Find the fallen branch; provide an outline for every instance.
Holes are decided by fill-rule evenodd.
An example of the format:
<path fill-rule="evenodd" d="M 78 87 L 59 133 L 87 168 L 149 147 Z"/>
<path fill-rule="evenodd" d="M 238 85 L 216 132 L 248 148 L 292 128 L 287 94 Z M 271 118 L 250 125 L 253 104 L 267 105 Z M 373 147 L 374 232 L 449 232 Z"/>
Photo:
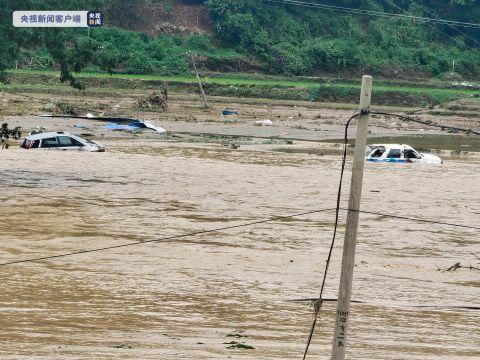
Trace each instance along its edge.
<path fill-rule="evenodd" d="M 446 269 L 443 269 L 443 270 L 439 268 L 437 269 L 438 271 L 447 272 L 452 272 L 462 268 L 472 270 L 479 270 L 480 272 L 480 267 L 476 266 L 472 266 L 470 263 L 468 266 L 464 266 L 459 262 L 456 263 Z"/>

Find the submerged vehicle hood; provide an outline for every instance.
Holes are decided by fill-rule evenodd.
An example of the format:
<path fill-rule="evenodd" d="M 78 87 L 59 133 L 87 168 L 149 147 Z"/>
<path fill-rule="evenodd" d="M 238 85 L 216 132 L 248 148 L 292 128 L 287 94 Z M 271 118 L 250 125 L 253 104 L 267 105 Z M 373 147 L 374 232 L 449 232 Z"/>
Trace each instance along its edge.
<path fill-rule="evenodd" d="M 434 164 L 442 164 L 443 162 L 440 157 L 439 157 L 435 155 L 425 153 L 421 153 L 422 157 L 423 158 L 419 161 L 423 163 Z"/>
<path fill-rule="evenodd" d="M 105 147 L 102 145 L 98 143 L 90 141 L 88 141 L 88 142 L 83 149 L 87 151 L 94 152 L 105 152 Z"/>

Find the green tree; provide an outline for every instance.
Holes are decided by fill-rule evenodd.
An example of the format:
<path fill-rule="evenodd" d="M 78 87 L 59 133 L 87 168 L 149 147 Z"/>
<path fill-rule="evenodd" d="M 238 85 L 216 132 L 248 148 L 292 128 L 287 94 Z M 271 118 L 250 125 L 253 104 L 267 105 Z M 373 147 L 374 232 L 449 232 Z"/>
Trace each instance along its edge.
<path fill-rule="evenodd" d="M 21 48 L 45 48 L 51 55 L 54 61 L 58 64 L 60 71 L 60 78 L 62 82 L 68 82 L 73 87 L 79 89 L 85 88 L 72 74 L 72 70 L 79 71 L 92 61 L 96 50 L 93 42 L 83 40 L 81 44 L 76 41 L 79 31 L 78 29 L 58 28 L 14 28 L 12 22 L 12 13 L 16 10 L 59 10 L 97 9 L 104 6 L 106 0 L 0 0 L 0 37 L 3 42 L 0 52 L 0 81 L 9 82 L 5 70 L 12 66 L 19 57 Z"/>

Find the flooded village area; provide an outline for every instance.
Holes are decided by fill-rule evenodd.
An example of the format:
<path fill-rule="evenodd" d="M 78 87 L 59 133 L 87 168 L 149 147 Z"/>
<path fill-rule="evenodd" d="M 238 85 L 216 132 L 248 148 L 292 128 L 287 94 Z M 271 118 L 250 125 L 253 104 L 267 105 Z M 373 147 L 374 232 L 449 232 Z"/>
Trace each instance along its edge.
<path fill-rule="evenodd" d="M 209 109 L 205 109 L 197 94 L 171 93 L 165 112 L 138 107 L 138 99 L 148 93 L 138 88 L 130 94 L 60 93 L 33 92 L 0 94 L 3 120 L 11 127 L 20 126 L 23 137 L 32 131 L 65 131 L 104 145 L 106 152 L 64 151 L 19 148 L 21 141 L 10 140 L 11 147 L 0 151 L 0 263 L 79 252 L 75 255 L 1 266 L 0 273 L 0 359 L 297 359 L 302 357 L 314 310 L 307 301 L 293 301 L 318 297 L 334 225 L 337 189 L 340 173 L 344 124 L 356 111 L 356 105 L 294 101 L 209 97 Z M 391 117 L 370 116 L 368 143 L 404 143 L 442 158 L 442 165 L 365 162 L 361 210 L 377 213 L 360 213 L 352 298 L 366 303 L 352 303 L 347 357 L 351 359 L 471 360 L 480 358 L 479 310 L 464 308 L 480 304 L 479 238 L 480 210 L 480 137 L 471 134 L 453 133 Z M 449 113 L 444 109 L 371 108 L 417 116 L 444 125 L 480 130 L 479 102 L 459 100 L 462 111 Z M 321 310 L 308 358 L 329 359 L 335 318 L 335 302 L 326 302 Z M 324 297 L 337 298 L 346 212 L 340 211 L 339 229 Z M 150 131 L 112 131 L 100 117 L 140 118 L 165 129 L 165 133 Z M 324 211 L 255 225 L 201 233 L 210 230 L 320 209 Z M 341 206 L 347 208 L 352 162 L 352 146 L 348 152 Z M 69 105 L 79 117 L 39 117 L 43 114 L 63 114 Z M 439 222 L 435 224 L 385 216 L 380 213 Z M 349 129 L 349 138 L 355 137 L 355 122 Z M 80 252 L 111 246 L 106 251 Z M 444 225 L 440 223 L 462 224 L 473 228 Z M 135 246 L 115 247 L 138 242 Z"/>

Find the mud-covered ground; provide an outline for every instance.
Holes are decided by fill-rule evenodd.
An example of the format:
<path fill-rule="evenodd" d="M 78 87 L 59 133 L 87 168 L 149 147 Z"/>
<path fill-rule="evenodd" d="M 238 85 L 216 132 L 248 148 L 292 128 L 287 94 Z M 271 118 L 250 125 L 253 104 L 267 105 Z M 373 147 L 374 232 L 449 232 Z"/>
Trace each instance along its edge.
<path fill-rule="evenodd" d="M 205 111 L 198 96 L 185 94 L 170 94 L 167 112 L 159 112 L 148 109 L 141 109 L 136 106 L 136 99 L 150 91 L 133 90 L 129 93 L 110 93 L 96 96 L 91 94 L 66 95 L 37 93 L 29 94 L 1 93 L 2 114 L 11 125 L 19 125 L 29 130 L 38 126 L 53 130 L 81 131 L 71 126 L 78 125 L 90 127 L 90 131 L 99 130 L 95 125 L 105 125 L 105 122 L 97 122 L 90 120 L 40 119 L 36 115 L 62 112 L 57 107 L 57 103 L 65 103 L 72 106 L 81 117 L 89 113 L 95 116 L 116 116 L 136 118 L 151 121 L 169 131 L 177 132 L 181 131 L 241 135 L 307 139 L 314 140 L 343 138 L 344 125 L 350 116 L 356 112 L 355 105 L 293 101 L 285 101 L 258 99 L 237 99 L 221 97 L 213 97 L 209 98 L 210 108 Z M 480 119 L 477 115 L 480 110 L 480 102 L 475 100 L 462 100 L 437 109 L 389 108 L 376 108 L 372 109 L 396 113 L 417 115 L 422 119 L 444 125 L 480 130 Z M 371 116 L 369 136 L 434 133 L 446 133 L 434 128 L 402 121 L 393 117 Z M 239 115 L 225 116 L 221 114 L 223 109 L 235 110 Z M 255 122 L 270 120 L 273 126 L 256 126 Z M 99 137 L 110 136 L 107 132 L 97 131 Z M 354 135 L 354 127 L 350 133 Z"/>
<path fill-rule="evenodd" d="M 301 358 L 312 314 L 309 304 L 290 300 L 317 296 L 331 237 L 335 212 L 330 211 L 248 227 L 191 236 L 174 236 L 282 215 L 334 207 L 341 160 L 337 154 L 319 150 L 319 143 L 248 138 L 242 140 L 238 150 L 210 137 L 166 137 L 152 133 L 132 134 L 105 131 L 102 122 L 74 119 L 51 119 L 34 117 L 51 99 L 40 105 L 32 100 L 31 113 L 19 107 L 20 116 L 6 116 L 9 124 L 91 134 L 108 148 L 106 153 L 69 152 L 24 150 L 14 147 L 0 152 L 0 263 L 150 240 L 158 241 L 104 251 L 1 267 L 0 322 L 0 359 L 286 359 Z M 479 311 L 440 306 L 480 304 L 480 271 L 463 268 L 451 272 L 439 271 L 459 262 L 464 266 L 477 266 L 480 249 L 476 230 L 361 214 L 353 293 L 354 298 L 368 303 L 352 305 L 351 329 L 348 352 L 349 359 L 435 359 L 472 360 L 480 357 Z M 366 164 L 361 209 L 478 227 L 480 217 L 479 156 L 446 157 L 442 166 L 414 164 Z M 205 113 L 196 101 L 175 99 L 166 114 L 138 113 L 171 131 L 225 132 L 254 136 L 286 135 L 316 140 L 342 137 L 342 122 L 354 111 L 289 104 L 233 104 L 240 114 L 233 123 L 218 114 L 227 105 L 213 102 L 213 109 Z M 334 303 L 324 305 L 309 358 L 328 359 L 333 331 Z M 345 216 L 342 211 L 340 233 L 327 283 L 326 297 L 335 297 L 337 292 Z M 383 119 L 372 119 L 371 134 L 425 133 L 416 126 L 400 128 Z M 112 98 L 105 105 L 123 115 L 121 98 Z M 342 207 L 346 206 L 351 163 L 348 159 Z M 254 120 L 271 118 L 273 127 L 255 127 Z M 254 349 L 229 348 L 232 341 L 249 345 Z M 476 137 L 464 142 L 475 145 Z M 89 110 L 98 116 L 100 109 Z M 88 129 L 74 128 L 84 124 Z"/>

